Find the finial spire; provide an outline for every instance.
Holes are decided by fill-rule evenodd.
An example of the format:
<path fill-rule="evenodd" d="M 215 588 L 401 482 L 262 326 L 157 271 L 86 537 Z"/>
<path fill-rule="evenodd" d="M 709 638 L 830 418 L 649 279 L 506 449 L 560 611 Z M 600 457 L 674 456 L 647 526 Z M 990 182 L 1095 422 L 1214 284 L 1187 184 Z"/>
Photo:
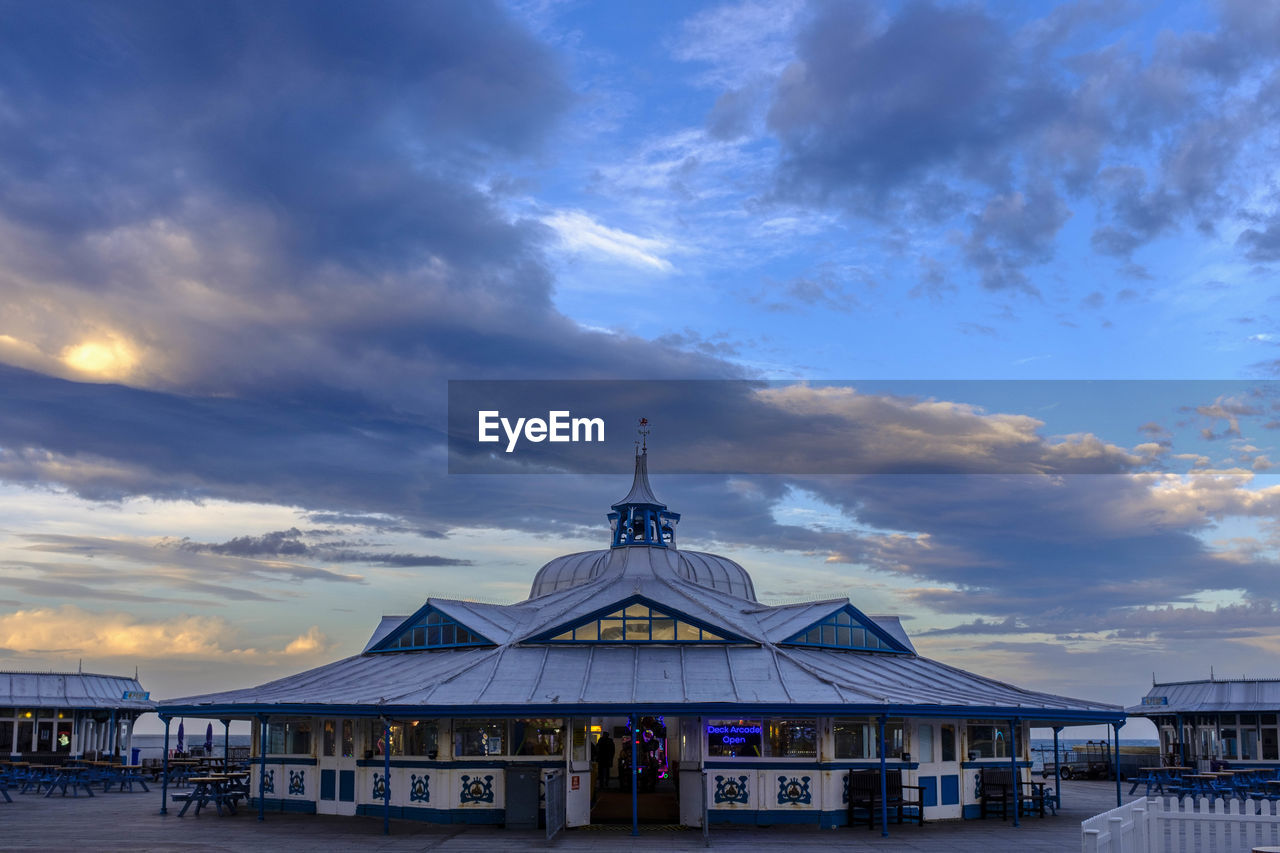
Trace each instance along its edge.
<path fill-rule="evenodd" d="M 647 437 L 650 431 L 648 418 L 640 418 L 638 422 L 635 461 L 635 471 L 632 486 L 626 497 L 612 505 L 613 512 L 608 514 L 612 528 L 612 546 L 649 545 L 661 547 L 675 546 L 674 528 L 680 517 L 679 513 L 669 512 L 667 508 L 654 494 L 648 478 L 647 463 Z"/>

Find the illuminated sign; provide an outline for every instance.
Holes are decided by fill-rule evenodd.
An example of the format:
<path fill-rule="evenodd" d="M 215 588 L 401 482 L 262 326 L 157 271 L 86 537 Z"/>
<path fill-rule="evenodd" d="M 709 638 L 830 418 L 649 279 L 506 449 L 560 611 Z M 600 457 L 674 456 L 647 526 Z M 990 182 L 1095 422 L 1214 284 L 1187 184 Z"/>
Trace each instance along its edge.
<path fill-rule="evenodd" d="M 1148 696 L 1142 698 L 1142 704 L 1146 706 L 1164 706 L 1168 705 L 1168 698 L 1165 696 Z"/>
<path fill-rule="evenodd" d="M 145 701 L 149 700 L 149 691 L 124 691 L 122 698 L 124 700 Z"/>
<path fill-rule="evenodd" d="M 760 755 L 763 730 L 762 725 L 745 722 L 726 722 L 719 724 L 707 724 L 709 754 L 713 756 L 731 756 Z"/>

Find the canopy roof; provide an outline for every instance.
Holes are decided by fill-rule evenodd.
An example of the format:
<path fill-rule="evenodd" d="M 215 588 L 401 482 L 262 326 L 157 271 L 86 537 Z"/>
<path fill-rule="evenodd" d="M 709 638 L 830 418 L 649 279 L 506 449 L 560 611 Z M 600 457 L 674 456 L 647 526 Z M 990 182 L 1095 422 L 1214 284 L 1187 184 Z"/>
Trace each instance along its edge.
<path fill-rule="evenodd" d="M 1127 713 L 1135 716 L 1150 717 L 1181 713 L 1250 712 L 1280 712 L 1280 680 L 1249 679 L 1229 680 L 1209 680 L 1154 684 L 1140 705 L 1127 709 Z"/>
<path fill-rule="evenodd" d="M 1046 725 L 1111 721 L 1124 717 L 1120 707 L 1030 691 L 918 656 L 897 617 L 865 615 L 846 598 L 773 606 L 757 603 L 747 571 L 728 558 L 677 550 L 672 540 L 632 544 L 555 559 L 540 571 L 529 599 L 505 606 L 432 597 L 408 617 L 383 617 L 361 654 L 256 687 L 162 701 L 161 714 L 253 714 L 438 715 L 620 713 L 650 709 L 668 713 L 743 714 L 751 712 L 850 714 L 876 713 L 1030 719 Z M 627 499 L 651 500 L 645 465 L 638 460 L 635 483 Z"/>
<path fill-rule="evenodd" d="M 0 706 L 12 706 L 16 708 L 107 709 L 143 711 L 152 711 L 156 703 L 145 698 L 123 698 L 127 695 L 141 696 L 145 694 L 137 678 L 84 673 L 0 672 Z"/>

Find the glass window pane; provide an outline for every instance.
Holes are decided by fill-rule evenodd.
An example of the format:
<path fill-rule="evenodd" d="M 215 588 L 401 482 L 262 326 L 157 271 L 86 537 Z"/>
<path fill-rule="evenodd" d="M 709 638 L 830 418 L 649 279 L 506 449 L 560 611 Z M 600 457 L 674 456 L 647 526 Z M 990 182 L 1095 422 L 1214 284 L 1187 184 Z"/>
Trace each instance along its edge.
<path fill-rule="evenodd" d="M 504 720 L 463 720 L 454 721 L 454 753 L 458 756 L 471 756 L 504 755 L 506 750 L 506 724 Z"/>
<path fill-rule="evenodd" d="M 677 633 L 679 641 L 698 641 L 700 638 L 700 632 L 697 626 L 682 621 L 677 623 Z"/>
<path fill-rule="evenodd" d="M 600 637 L 601 641 L 621 642 L 624 638 L 623 633 L 623 624 L 621 620 L 610 619 L 600 620 Z"/>
<path fill-rule="evenodd" d="M 425 645 L 426 637 L 425 627 L 419 626 L 413 629 L 412 634 L 412 644 L 419 647 Z"/>
<path fill-rule="evenodd" d="M 816 627 L 808 631 L 805 638 L 805 642 L 812 644 L 819 644 L 821 641 L 821 628 Z"/>
<path fill-rule="evenodd" d="M 866 631 L 859 627 L 851 629 L 850 646 L 854 648 L 864 648 L 866 645 Z"/>
<path fill-rule="evenodd" d="M 836 641 L 835 626 L 831 625 L 824 625 L 821 627 L 822 635 L 822 643 L 825 645 L 834 645 Z"/>
<path fill-rule="evenodd" d="M 325 720 L 323 724 L 323 734 L 322 743 L 323 755 L 327 757 L 335 756 L 336 748 L 336 725 L 334 720 Z"/>
<path fill-rule="evenodd" d="M 724 638 L 708 630 L 703 629 L 702 632 L 702 641 L 723 641 Z"/>
<path fill-rule="evenodd" d="M 599 638 L 599 622 L 593 622 L 586 625 L 578 627 L 574 632 L 574 639 L 578 640 L 597 641 Z"/>
<path fill-rule="evenodd" d="M 428 614 L 426 622 L 427 625 L 437 625 L 441 624 L 445 621 L 442 615 L 434 611 Z"/>
<path fill-rule="evenodd" d="M 567 631 L 552 638 L 551 637 L 552 641 L 566 641 L 574 639 L 574 631 Z"/>
<path fill-rule="evenodd" d="M 933 725 L 928 724 L 919 724 L 917 731 L 917 739 L 914 760 L 924 763 L 930 763 L 934 761 Z"/>
<path fill-rule="evenodd" d="M 644 641 L 649 639 L 649 630 L 650 624 L 648 620 L 640 621 L 627 619 L 626 624 L 626 641 Z"/>
<path fill-rule="evenodd" d="M 625 616 L 629 618 L 648 618 L 650 614 L 648 606 L 638 603 L 628 606 L 625 610 Z"/>
<path fill-rule="evenodd" d="M 652 620 L 652 632 L 651 639 L 655 641 L 673 641 L 675 638 L 675 620 L 666 618 Z"/>
<path fill-rule="evenodd" d="M 851 646 L 851 628 L 847 626 L 837 626 L 837 645 L 847 648 Z"/>

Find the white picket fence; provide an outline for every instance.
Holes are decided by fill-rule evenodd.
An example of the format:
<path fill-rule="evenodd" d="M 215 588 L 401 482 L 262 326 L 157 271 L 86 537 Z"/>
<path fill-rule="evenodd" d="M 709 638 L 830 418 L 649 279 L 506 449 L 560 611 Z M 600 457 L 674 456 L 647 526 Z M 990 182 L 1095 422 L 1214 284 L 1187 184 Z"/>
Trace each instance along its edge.
<path fill-rule="evenodd" d="M 1280 845 L 1280 812 L 1275 801 L 1200 799 L 1186 798 L 1181 802 L 1172 797 L 1141 799 L 1088 819 L 1081 824 L 1083 853 L 1249 853 L 1254 847 Z"/>

